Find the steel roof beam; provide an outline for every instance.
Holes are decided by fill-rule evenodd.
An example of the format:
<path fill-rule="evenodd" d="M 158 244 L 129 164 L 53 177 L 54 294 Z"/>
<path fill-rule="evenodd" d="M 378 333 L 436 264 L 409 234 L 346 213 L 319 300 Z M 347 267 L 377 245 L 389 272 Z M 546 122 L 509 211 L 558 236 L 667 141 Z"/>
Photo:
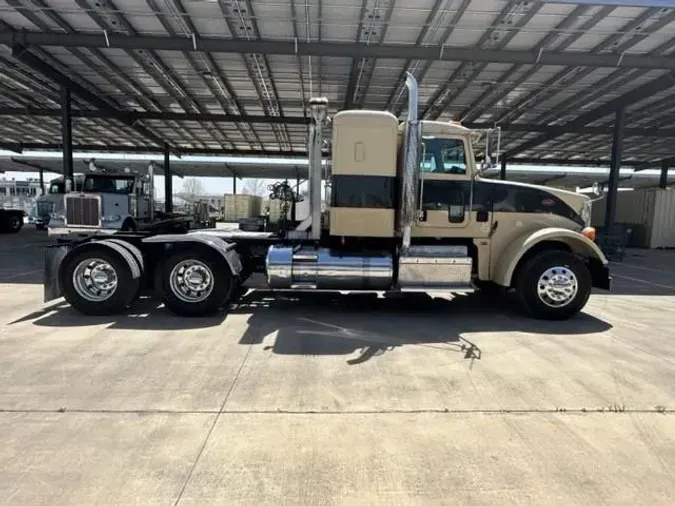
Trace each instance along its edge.
<path fill-rule="evenodd" d="M 372 37 L 376 38 L 375 44 L 382 44 L 385 38 L 388 27 L 394 8 L 395 0 L 363 0 L 361 9 L 359 25 L 357 30 L 356 43 L 373 44 Z M 353 58 L 349 81 L 345 96 L 345 109 L 357 107 L 362 108 L 376 65 L 377 59 Z M 383 19 L 378 14 L 380 10 L 386 10 Z M 368 17 L 370 21 L 366 22 L 365 12 L 369 12 Z"/>
<path fill-rule="evenodd" d="M 665 90 L 675 85 L 675 72 L 671 71 L 656 79 L 639 87 L 588 112 L 563 125 L 568 128 L 578 128 L 613 113 L 617 110 L 641 101 L 655 94 Z M 516 154 L 527 150 L 549 141 L 563 134 L 564 132 L 559 133 L 549 133 L 532 140 L 528 141 L 507 153 L 503 156 L 511 157 Z"/>
<path fill-rule="evenodd" d="M 496 85 L 488 93 L 483 93 L 460 114 L 459 119 L 464 120 L 473 120 L 479 117 L 484 111 L 505 98 L 510 93 L 526 81 L 540 69 L 542 65 L 534 65 L 520 76 L 513 85 L 505 86 L 508 81 L 521 69 L 523 65 L 514 65 L 500 77 Z M 538 43 L 535 49 L 537 53 L 553 44 L 583 15 L 589 10 L 590 6 L 578 6 Z M 558 50 L 564 50 L 581 37 L 585 30 L 591 27 L 601 20 L 605 12 L 611 12 L 611 8 L 604 8 L 598 12 L 572 35 L 563 41 Z"/>
<path fill-rule="evenodd" d="M 223 146 L 233 147 L 235 145 L 222 130 L 216 125 L 207 122 L 207 125 L 202 125 L 212 139 L 216 140 Z M 194 55 L 188 52 L 183 52 L 184 56 L 190 65 L 194 74 L 199 77 L 202 82 L 211 92 L 217 101 L 217 97 L 212 87 L 212 83 L 204 76 L 204 72 L 198 66 Z M 167 20 L 164 12 L 160 9 L 155 0 L 145 0 L 147 5 L 155 15 L 157 19 L 171 36 L 177 35 L 172 26 Z M 192 107 L 202 114 L 205 110 L 195 97 L 185 87 L 184 91 L 192 103 Z M 185 17 L 183 21 L 191 33 L 198 33 L 189 18 Z M 173 5 L 180 13 L 185 14 L 185 10 L 180 0 L 174 0 Z M 171 75 L 171 79 L 178 79 L 177 75 Z"/>
<path fill-rule="evenodd" d="M 106 118 L 115 117 L 117 113 L 124 114 L 136 120 L 195 121 L 199 122 L 204 121 L 230 123 L 252 123 L 275 124 L 304 125 L 309 124 L 310 120 L 303 117 L 276 117 L 260 115 L 238 115 L 223 113 L 198 113 L 164 112 L 145 111 L 141 112 L 127 111 L 116 111 L 112 115 L 110 111 L 98 110 L 73 110 L 73 117 L 98 118 Z M 10 107 L 0 107 L 0 115 L 9 116 L 34 116 L 41 117 L 60 116 L 59 109 L 28 108 Z"/>
<path fill-rule="evenodd" d="M 643 40 L 647 36 L 669 24 L 673 19 L 675 12 L 670 13 L 649 24 L 652 19 L 662 11 L 654 8 L 646 10 L 636 18 L 623 25 L 619 32 L 604 39 L 592 48 L 591 52 L 597 54 L 611 50 L 613 54 L 621 55 L 625 54 L 634 46 Z M 529 95 L 524 99 L 529 109 L 555 96 L 555 86 L 561 84 L 571 87 L 595 71 L 591 68 L 582 69 L 580 65 L 575 65 L 571 68 L 563 70 L 550 79 L 534 94 Z M 591 90 L 585 90 L 552 107 L 544 117 L 558 116 L 560 112 L 572 109 L 579 109 L 581 104 L 571 105 L 581 97 L 583 103 L 591 103 L 598 98 L 589 96 L 604 89 L 605 93 L 620 86 L 616 79 L 620 80 L 625 69 L 619 69 L 617 64 L 617 70 L 594 84 Z M 525 112 L 520 103 L 514 110 L 500 117 L 501 122 L 508 118 L 512 122 Z M 670 43 L 668 42 L 652 50 L 644 56 L 660 56 Z M 626 41 L 622 40 L 628 35 L 632 35 Z M 516 116 L 511 115 L 513 111 L 517 112 Z"/>
<path fill-rule="evenodd" d="M 250 50 L 238 52 L 259 98 L 261 106 L 266 115 L 284 117 L 283 109 L 280 103 L 277 87 L 265 51 Z M 233 0 L 229 2 L 218 2 L 218 6 L 232 36 L 235 43 L 247 42 L 257 42 L 261 39 L 253 7 L 248 0 Z M 289 132 L 284 128 L 278 126 L 272 129 L 277 140 L 277 144 L 282 148 L 288 146 L 292 151 L 293 147 Z M 194 38 L 191 42 L 194 50 L 198 47 L 199 34 L 194 34 Z M 206 53 L 210 51 L 203 49 Z"/>
<path fill-rule="evenodd" d="M 2 30 L 0 34 L 0 43 L 39 46 L 97 48 L 161 50 L 244 54 L 249 53 L 287 55 L 309 55 L 313 56 L 406 59 L 430 61 L 447 61 L 555 65 L 575 67 L 610 67 L 675 70 L 675 58 L 671 56 L 654 56 L 639 54 L 629 54 L 619 55 L 611 53 L 594 54 L 589 52 L 565 51 L 544 51 L 540 54 L 524 50 L 491 50 L 440 45 L 419 47 L 408 44 L 391 44 L 369 45 L 361 43 L 331 42 L 307 42 L 269 39 L 249 40 L 208 37 L 195 38 L 137 35 L 108 34 L 106 42 L 105 34 L 35 32 Z"/>
<path fill-rule="evenodd" d="M 219 113 L 144 112 L 118 111 L 114 114 L 101 110 L 73 110 L 73 118 L 116 118 L 117 114 L 124 114 L 136 121 L 145 121 L 149 120 L 211 122 L 219 123 L 274 124 L 299 125 L 304 126 L 309 124 L 310 119 L 303 117 L 280 117 L 257 115 L 238 115 Z M 508 132 L 524 132 L 552 134 L 611 135 L 613 130 L 612 125 L 602 126 L 585 126 L 579 127 L 563 125 L 529 124 L 514 123 L 499 125 L 502 130 Z M 57 109 L 27 108 L 12 107 L 0 107 L 0 116 L 59 117 L 61 112 Z M 626 137 L 638 137 L 671 138 L 675 137 L 675 129 L 671 128 L 637 127 L 624 129 Z M 472 129 L 486 129 L 494 127 L 493 123 L 483 122 L 464 122 L 463 125 Z"/>
<path fill-rule="evenodd" d="M 100 50 L 83 50 L 76 48 L 67 48 L 68 52 L 80 60 L 90 69 L 108 81 L 114 86 L 132 96 L 147 109 L 153 109 L 160 110 L 159 106 L 153 98 L 149 97 L 149 92 L 139 83 L 135 83 L 131 77 L 125 76 L 121 68 L 114 63 Z M 52 31 L 51 27 L 31 8 L 24 6 L 21 0 L 7 0 L 10 5 L 14 6 L 21 15 L 43 31 Z M 62 30 L 68 33 L 74 33 L 73 27 L 54 11 L 48 8 L 47 4 L 42 0 L 32 0 L 32 4 L 42 9 L 41 14 Z M 37 54 L 48 63 L 62 65 L 53 56 L 42 49 L 38 49 Z M 60 91 L 56 86 L 54 104 L 60 105 Z M 12 29 L 6 24 L 2 24 L 3 27 Z M 117 128 L 115 133 L 121 132 Z M 99 90 L 95 90 L 98 95 Z M 31 76 L 32 80 L 36 78 Z M 94 57 L 96 62 L 90 55 Z"/>
<path fill-rule="evenodd" d="M 137 123 L 127 115 L 118 111 L 105 101 L 54 68 L 19 45 L 15 45 L 12 50 L 13 56 L 26 65 L 56 82 L 60 85 L 67 88 L 84 100 L 97 108 L 110 113 L 112 118 L 116 119 L 122 123 L 133 128 L 143 136 L 152 142 L 156 143 L 161 146 L 163 142 L 162 140 L 143 126 Z"/>
<path fill-rule="evenodd" d="M 470 63 L 463 63 L 455 69 L 447 80 L 447 84 L 438 88 L 424 109 L 421 116 L 436 120 L 446 109 L 471 83 L 475 81 L 488 64 L 484 62 L 478 64 Z M 517 15 L 519 10 L 523 8 L 523 4 L 517 0 L 511 0 L 504 7 L 490 27 L 480 38 L 476 46 L 482 49 L 486 45 L 495 43 L 493 37 L 499 38 L 499 33 L 505 30 L 505 34 L 494 49 L 503 49 L 519 32 L 543 6 L 543 2 L 534 2 L 527 4 L 525 13 L 513 24 L 512 16 Z"/>
<path fill-rule="evenodd" d="M 306 150 L 298 151 L 253 149 L 206 148 L 185 147 L 172 148 L 178 149 L 182 155 L 196 154 L 197 155 L 221 155 L 244 156 L 248 155 L 260 157 L 286 157 L 290 155 L 302 155 L 306 156 Z M 87 151 L 100 152 L 123 153 L 164 153 L 164 146 L 124 145 L 84 144 L 73 145 L 73 152 L 80 152 Z M 31 142 L 29 143 L 19 143 L 8 145 L 8 147 L 17 148 L 11 150 L 19 153 L 26 150 L 45 150 L 49 151 L 54 150 L 58 151 L 62 149 L 62 143 L 39 143 Z"/>
<path fill-rule="evenodd" d="M 402 90 L 406 76 L 406 73 L 412 63 L 412 60 L 407 60 L 404 64 L 399 74 L 387 100 L 386 110 L 392 110 L 392 103 L 397 95 L 403 94 Z M 415 47 L 420 46 L 423 42 L 434 20 L 435 19 L 444 0 L 435 0 L 435 2 L 427 17 L 423 26 L 415 41 Z"/>
<path fill-rule="evenodd" d="M 184 85 L 155 51 L 135 51 L 125 50 L 129 57 L 150 76 L 153 80 L 187 112 L 198 109 L 194 99 Z M 125 16 L 123 12 L 119 10 L 112 0 L 108 0 L 104 2 L 88 0 L 75 0 L 76 4 L 95 22 L 104 33 L 110 32 L 114 33 L 125 32 L 129 36 L 138 36 L 139 34 Z M 182 134 L 191 139 L 192 145 L 204 145 L 203 141 L 189 130 L 182 129 Z"/>
<path fill-rule="evenodd" d="M 8 151 L 10 151 L 21 154 L 23 152 L 23 148 L 21 143 L 16 143 L 0 142 L 0 149 Z"/>

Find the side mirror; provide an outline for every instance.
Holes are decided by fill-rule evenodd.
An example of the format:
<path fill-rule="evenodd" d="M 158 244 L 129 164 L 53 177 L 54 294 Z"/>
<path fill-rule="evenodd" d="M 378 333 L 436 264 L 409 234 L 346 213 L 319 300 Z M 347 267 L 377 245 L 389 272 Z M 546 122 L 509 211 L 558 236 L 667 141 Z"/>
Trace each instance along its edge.
<path fill-rule="evenodd" d="M 593 183 L 592 187 L 592 191 L 595 196 L 602 196 L 604 192 L 604 188 L 600 187 L 599 183 L 597 181 Z"/>
<path fill-rule="evenodd" d="M 496 127 L 490 129 L 474 131 L 478 138 L 484 134 L 483 159 L 480 163 L 476 163 L 477 169 L 477 175 L 480 175 L 489 169 L 496 168 L 499 164 L 499 156 L 501 136 L 501 131 L 500 127 Z"/>

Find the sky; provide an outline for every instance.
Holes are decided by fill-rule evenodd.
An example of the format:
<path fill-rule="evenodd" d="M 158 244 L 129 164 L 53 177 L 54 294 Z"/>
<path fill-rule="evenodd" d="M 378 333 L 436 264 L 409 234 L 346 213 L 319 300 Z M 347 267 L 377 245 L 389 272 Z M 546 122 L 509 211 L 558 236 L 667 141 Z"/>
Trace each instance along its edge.
<path fill-rule="evenodd" d="M 210 156 L 190 156 L 183 156 L 180 160 L 193 162 L 208 161 L 227 163 L 276 164 L 287 164 L 289 159 L 239 157 L 225 156 L 218 157 Z M 137 154 L 99 153 L 74 153 L 74 159 L 95 159 L 102 162 L 107 159 L 122 160 L 142 160 L 155 161 L 159 159 L 158 155 Z M 202 182 L 206 195 L 222 195 L 233 191 L 232 177 L 197 177 Z M 0 150 L 0 157 L 35 157 L 62 158 L 62 153 L 51 151 L 27 151 L 21 155 L 8 151 Z M 0 175 L 6 179 L 25 180 L 29 178 L 39 178 L 39 172 L 18 172 L 8 171 Z M 155 196 L 159 199 L 164 199 L 164 176 L 156 174 L 154 178 L 155 182 Z M 174 194 L 179 192 L 185 180 L 177 176 L 172 176 Z M 237 192 L 241 193 L 247 186 L 247 180 L 237 180 Z M 51 179 L 59 177 L 60 174 L 44 172 L 44 177 L 46 184 Z M 263 179 L 265 187 L 278 181 L 273 179 Z M 172 155 L 170 161 L 177 159 Z"/>

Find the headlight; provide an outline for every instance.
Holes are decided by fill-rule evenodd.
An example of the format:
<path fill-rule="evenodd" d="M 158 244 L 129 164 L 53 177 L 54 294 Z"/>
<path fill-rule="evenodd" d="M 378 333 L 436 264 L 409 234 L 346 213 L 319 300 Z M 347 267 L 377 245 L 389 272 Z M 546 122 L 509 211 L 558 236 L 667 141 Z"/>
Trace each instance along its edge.
<path fill-rule="evenodd" d="M 120 215 L 109 215 L 107 216 L 103 216 L 101 219 L 102 222 L 114 222 L 122 220 Z"/>
<path fill-rule="evenodd" d="M 584 223 L 584 227 L 588 227 L 591 225 L 592 213 L 592 200 L 588 200 L 584 202 L 581 214 L 581 217 Z"/>

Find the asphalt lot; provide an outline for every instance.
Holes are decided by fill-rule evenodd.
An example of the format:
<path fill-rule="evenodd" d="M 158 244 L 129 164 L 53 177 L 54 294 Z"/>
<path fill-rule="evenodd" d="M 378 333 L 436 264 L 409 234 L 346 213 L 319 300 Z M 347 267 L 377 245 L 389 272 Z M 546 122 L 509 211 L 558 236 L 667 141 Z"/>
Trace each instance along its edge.
<path fill-rule="evenodd" d="M 389 298 L 331 295 L 274 298 L 255 291 L 221 317 L 192 320 L 176 318 L 145 300 L 137 302 L 128 315 L 109 319 L 78 316 L 63 301 L 42 305 L 42 245 L 48 242 L 46 235 L 27 228 L 16 236 L 0 235 L 0 504 L 140 504 L 144 505 L 289 504 L 674 504 L 675 488 L 675 251 L 631 251 L 623 263 L 613 265 L 614 291 L 594 294 L 584 314 L 567 322 L 538 322 L 518 315 L 509 300 L 497 305 L 480 296 L 463 296 L 451 301 L 423 297 Z"/>

